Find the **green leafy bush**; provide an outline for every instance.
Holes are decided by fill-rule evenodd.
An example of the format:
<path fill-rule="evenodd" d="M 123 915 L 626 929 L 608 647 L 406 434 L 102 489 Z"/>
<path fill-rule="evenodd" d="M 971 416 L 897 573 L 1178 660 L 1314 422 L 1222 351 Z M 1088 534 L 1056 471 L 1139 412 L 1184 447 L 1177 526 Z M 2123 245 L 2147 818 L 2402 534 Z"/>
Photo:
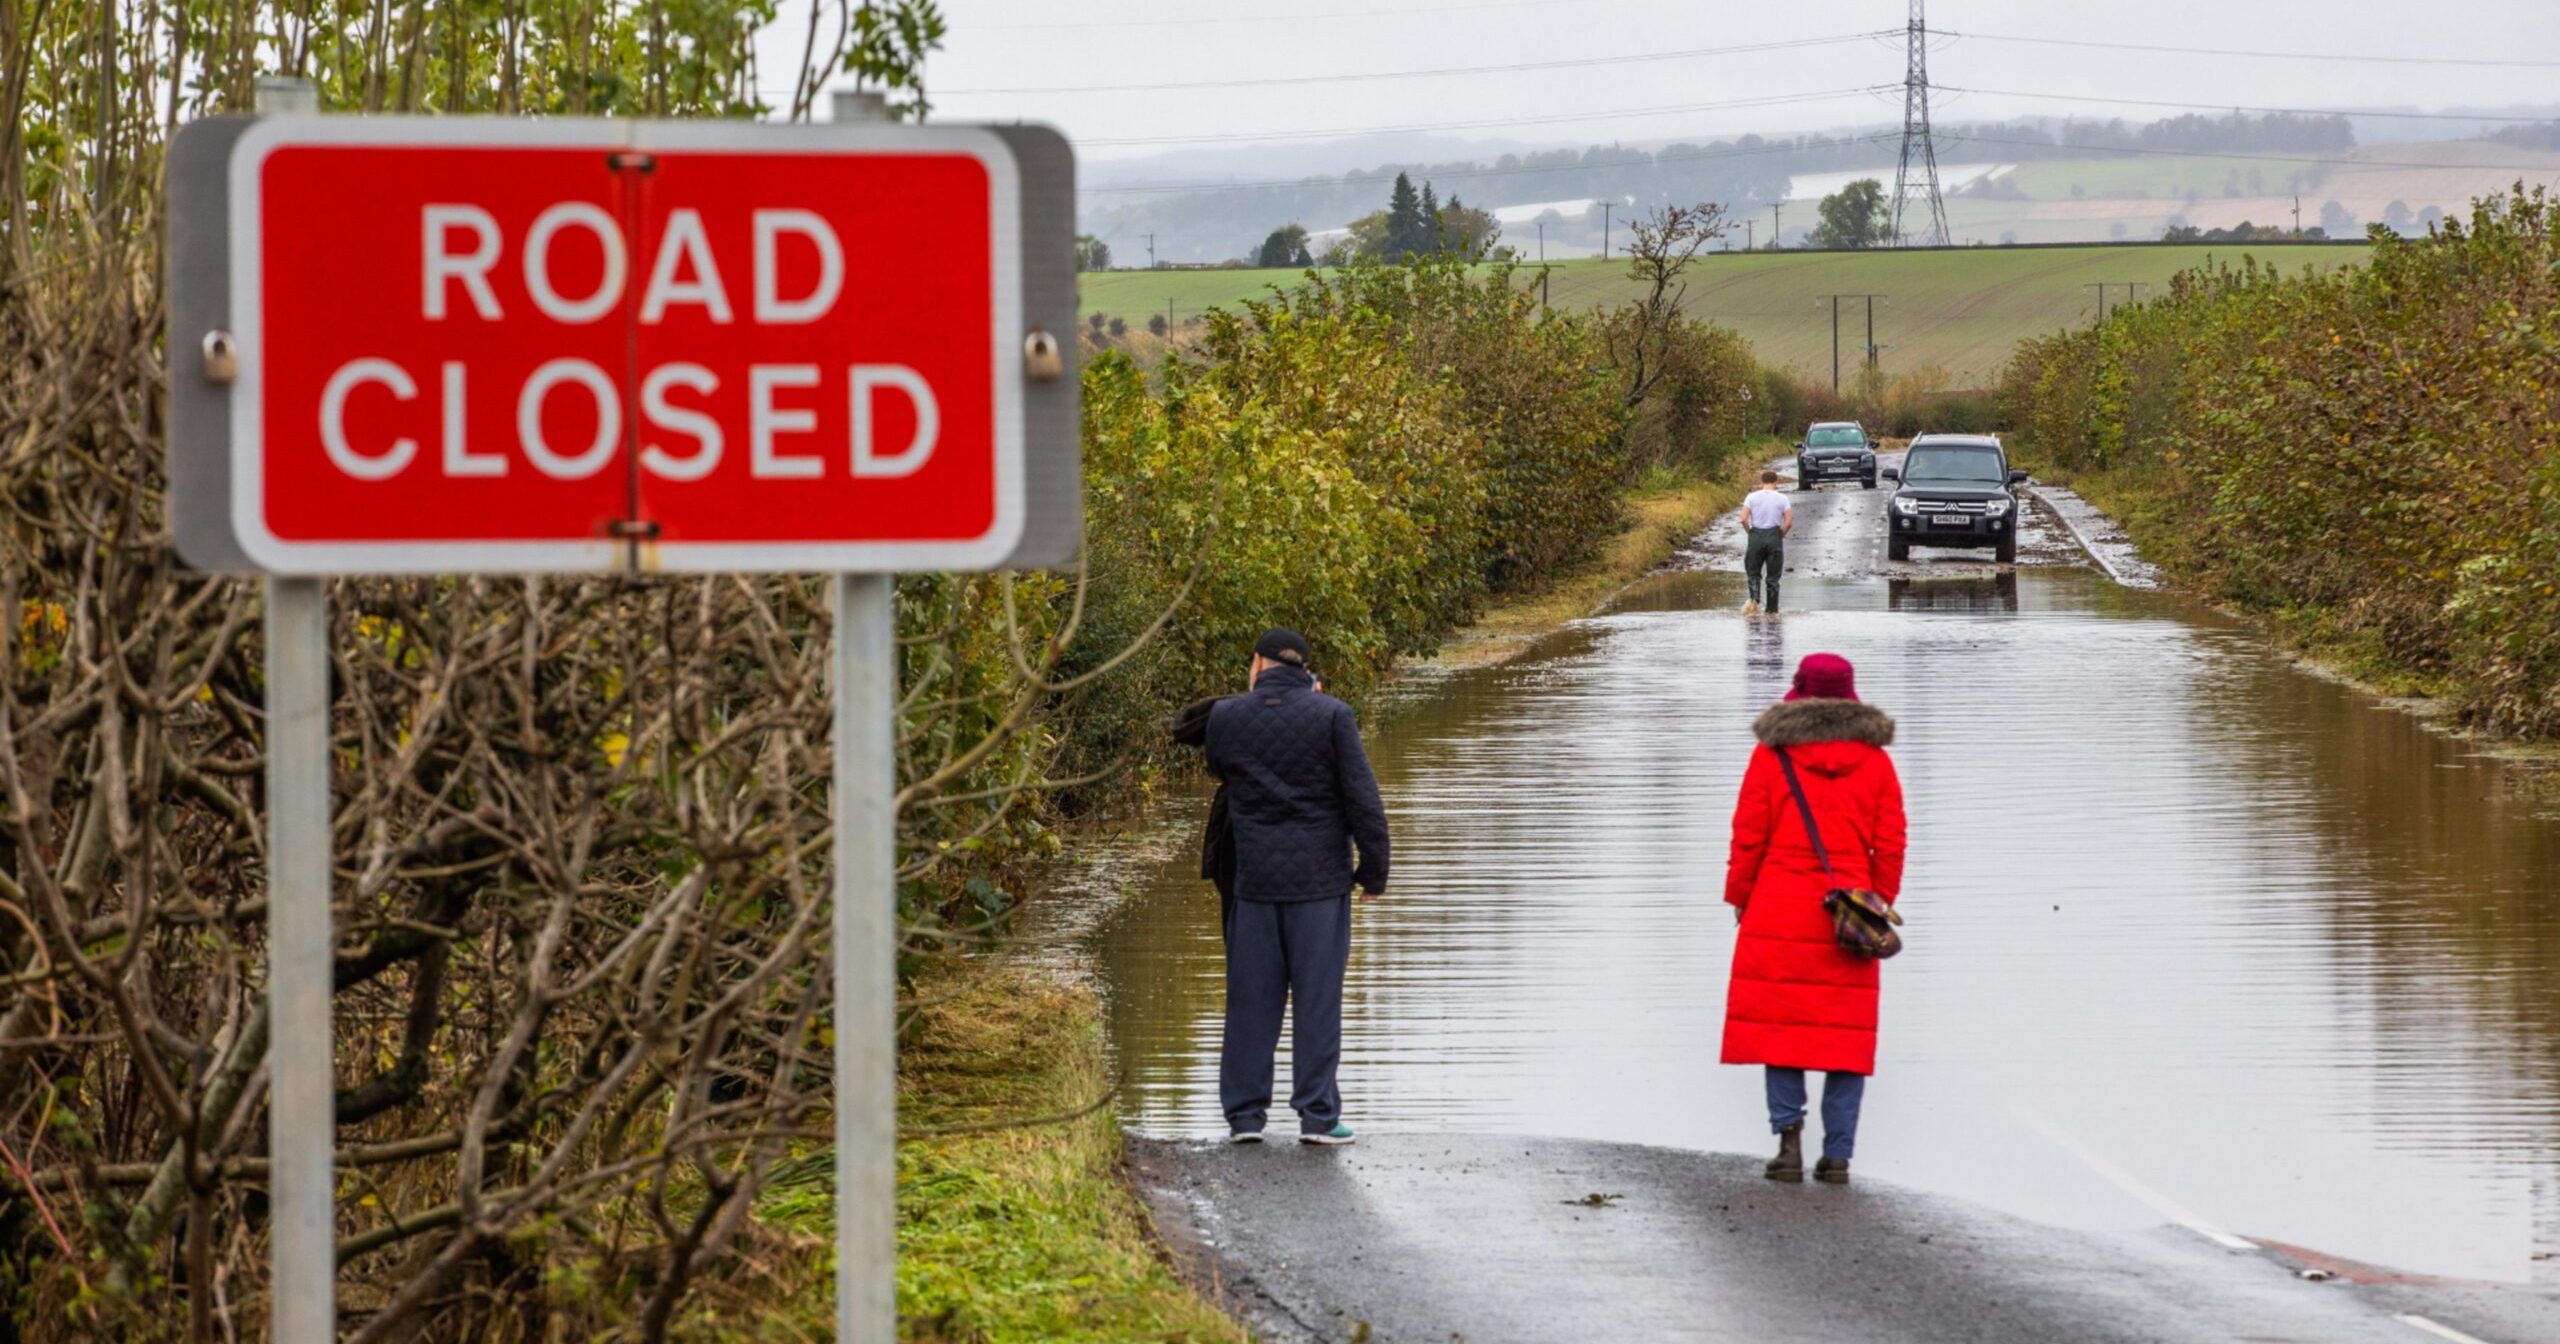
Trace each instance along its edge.
<path fill-rule="evenodd" d="M 1244 309 L 1212 330 L 1205 347 L 1212 358 L 1234 368 L 1250 362 L 1246 337 L 1284 323 L 1335 325 L 1374 331 L 1409 364 L 1417 378 L 1445 389 L 1467 444 L 1468 466 L 1483 498 L 1475 535 L 1483 585 L 1494 593 L 1515 589 L 1584 559 L 1616 528 L 1637 453 L 1625 432 L 1628 416 L 1596 334 L 1581 315 L 1544 312 L 1507 261 L 1473 268 L 1445 255 L 1418 258 L 1397 267 L 1362 261 Z"/>

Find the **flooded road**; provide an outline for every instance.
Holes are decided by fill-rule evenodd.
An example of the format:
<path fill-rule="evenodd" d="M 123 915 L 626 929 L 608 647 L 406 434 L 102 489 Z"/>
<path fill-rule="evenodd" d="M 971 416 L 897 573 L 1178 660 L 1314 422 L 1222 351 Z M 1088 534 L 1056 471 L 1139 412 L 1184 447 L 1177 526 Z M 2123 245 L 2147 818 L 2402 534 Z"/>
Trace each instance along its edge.
<path fill-rule="evenodd" d="M 1879 490 L 1801 495 L 1783 618 L 1746 621 L 1728 549 L 1709 547 L 1701 571 L 1661 575 L 1508 666 L 1408 680 L 1391 704 L 1361 706 L 1397 837 L 1389 898 L 1358 907 L 1341 1077 L 1348 1119 L 1370 1132 L 1516 1133 L 1755 1153 L 1768 1145 L 1759 1071 L 1716 1064 L 1733 921 L 1720 899 L 1728 821 L 1757 713 L 1781 694 L 1798 657 L 1827 649 L 1856 662 L 1863 696 L 1894 714 L 1911 823 L 1905 955 L 1885 968 L 1881 1054 L 1860 1137 L 1858 1171 L 2066 1227 L 2116 1231 L 2175 1222 L 2427 1274 L 2560 1284 L 2560 798 L 2521 787 L 2518 768 L 2284 661 L 2248 631 L 2172 597 L 2126 590 L 2069 559 L 2042 515 L 2014 573 L 1943 551 L 1902 566 L 1882 560 Z M 1221 975 L 1215 899 L 1183 846 L 1093 932 L 1133 1132 L 1213 1135 Z"/>

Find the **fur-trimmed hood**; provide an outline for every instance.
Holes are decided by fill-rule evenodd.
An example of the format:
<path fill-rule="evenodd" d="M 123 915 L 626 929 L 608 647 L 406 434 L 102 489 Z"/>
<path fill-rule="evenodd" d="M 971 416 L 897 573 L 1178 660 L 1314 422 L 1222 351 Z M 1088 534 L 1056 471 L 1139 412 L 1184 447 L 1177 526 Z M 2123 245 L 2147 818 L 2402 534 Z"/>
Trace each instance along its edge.
<path fill-rule="evenodd" d="M 1793 747 L 1825 742 L 1856 742 L 1879 748 L 1890 747 L 1895 735 L 1895 722 L 1880 710 L 1862 702 L 1827 698 L 1807 698 L 1776 703 L 1756 719 L 1753 732 L 1760 742 L 1772 747 Z"/>

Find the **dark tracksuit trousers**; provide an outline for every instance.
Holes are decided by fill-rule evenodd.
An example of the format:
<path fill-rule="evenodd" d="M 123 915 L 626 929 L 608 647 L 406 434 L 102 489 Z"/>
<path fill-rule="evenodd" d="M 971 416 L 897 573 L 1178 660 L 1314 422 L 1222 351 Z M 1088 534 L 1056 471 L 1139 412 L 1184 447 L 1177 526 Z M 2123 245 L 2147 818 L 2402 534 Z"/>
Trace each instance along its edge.
<path fill-rule="evenodd" d="M 1784 562 L 1785 533 L 1781 527 L 1749 528 L 1744 561 L 1749 599 L 1771 612 L 1779 606 L 1779 585 Z"/>
<path fill-rule="evenodd" d="M 1275 1053 L 1285 1006 L 1292 1020 L 1293 1091 L 1289 1102 L 1298 1114 L 1302 1134 L 1322 1134 L 1337 1124 L 1342 1109 L 1335 1075 L 1339 1061 L 1343 985 L 1350 949 L 1351 899 L 1347 896 L 1287 903 L 1237 899 L 1226 932 L 1227 998 L 1220 1075 L 1221 1105 L 1233 1132 L 1263 1131 L 1272 1097 Z"/>

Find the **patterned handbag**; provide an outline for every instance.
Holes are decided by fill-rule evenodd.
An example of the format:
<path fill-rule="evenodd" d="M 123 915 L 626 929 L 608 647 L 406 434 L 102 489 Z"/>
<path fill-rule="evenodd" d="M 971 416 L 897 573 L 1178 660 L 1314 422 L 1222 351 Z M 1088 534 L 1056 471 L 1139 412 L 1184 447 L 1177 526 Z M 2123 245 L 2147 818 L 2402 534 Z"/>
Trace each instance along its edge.
<path fill-rule="evenodd" d="M 1832 915 L 1836 941 L 1847 952 L 1862 959 L 1881 961 L 1901 952 L 1903 941 L 1896 929 L 1904 919 L 1878 892 L 1839 886 L 1812 811 L 1796 771 L 1784 747 L 1774 747 L 1810 841 L 1830 883 L 1822 905 Z"/>

